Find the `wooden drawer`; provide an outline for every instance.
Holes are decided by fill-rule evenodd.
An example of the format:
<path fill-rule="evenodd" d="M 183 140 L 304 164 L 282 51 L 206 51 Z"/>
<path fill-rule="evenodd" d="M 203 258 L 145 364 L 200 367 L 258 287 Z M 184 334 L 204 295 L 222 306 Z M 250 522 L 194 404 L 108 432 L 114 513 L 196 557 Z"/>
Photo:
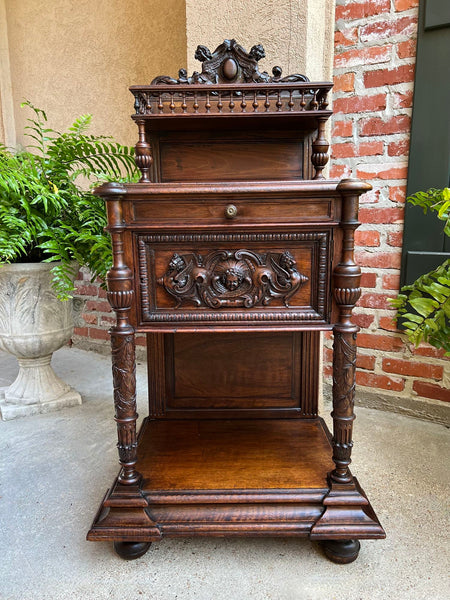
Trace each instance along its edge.
<path fill-rule="evenodd" d="M 142 330 L 159 328 L 166 331 L 182 329 L 195 329 L 202 325 L 238 329 L 248 325 L 270 328 L 274 326 L 298 326 L 299 322 L 319 325 L 328 322 L 330 243 L 332 233 L 331 229 L 318 231 L 294 231 L 282 233 L 259 232 L 251 233 L 223 233 L 212 231 L 208 233 L 174 233 L 136 234 L 139 270 L 138 277 L 138 324 Z"/>
<path fill-rule="evenodd" d="M 179 226 L 184 227 L 188 224 L 202 223 L 206 225 L 221 225 L 234 226 L 253 224 L 319 222 L 326 222 L 334 219 L 334 198 L 322 198 L 298 199 L 292 198 L 274 201 L 269 199 L 255 198 L 235 199 L 237 198 L 212 200 L 199 198 L 191 199 L 176 199 L 170 198 L 163 200 L 134 200 L 133 205 L 133 218 L 136 225 L 156 224 L 170 226 Z"/>

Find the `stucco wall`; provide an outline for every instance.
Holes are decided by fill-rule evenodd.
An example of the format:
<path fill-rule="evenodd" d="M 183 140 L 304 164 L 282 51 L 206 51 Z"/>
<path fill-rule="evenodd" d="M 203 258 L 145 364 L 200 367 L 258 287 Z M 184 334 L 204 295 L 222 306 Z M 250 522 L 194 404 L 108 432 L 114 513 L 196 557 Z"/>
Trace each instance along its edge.
<path fill-rule="evenodd" d="M 255 43 L 261 43 L 264 47 L 268 58 L 260 61 L 260 68 L 269 72 L 275 64 L 281 66 L 285 75 L 296 72 L 300 72 L 315 80 L 329 80 L 332 75 L 334 0 L 255 0 L 227 0 L 226 3 L 220 0 L 186 0 L 188 71 L 199 70 L 199 63 L 194 60 L 194 52 L 198 44 L 207 45 L 212 52 L 225 38 L 234 38 L 248 51 Z"/>
<path fill-rule="evenodd" d="M 160 72 L 173 72 L 186 62 L 185 0 L 0 0 L 4 4 L 7 26 L 15 126 L 18 143 L 23 141 L 22 133 L 27 113 L 19 105 L 25 99 L 46 110 L 51 125 L 58 129 L 66 128 L 79 114 L 90 113 L 94 115 L 93 132 L 112 135 L 123 143 L 134 144 L 136 140 L 135 125 L 127 117 L 133 113 L 133 99 L 127 88 L 132 84 L 147 83 Z M 9 99 L 2 97 L 2 103 Z"/>

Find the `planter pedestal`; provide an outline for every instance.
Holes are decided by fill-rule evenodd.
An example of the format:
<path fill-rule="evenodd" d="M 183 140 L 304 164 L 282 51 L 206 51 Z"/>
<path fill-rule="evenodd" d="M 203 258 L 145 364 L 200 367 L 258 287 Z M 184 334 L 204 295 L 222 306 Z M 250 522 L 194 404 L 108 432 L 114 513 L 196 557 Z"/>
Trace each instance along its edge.
<path fill-rule="evenodd" d="M 78 405 L 82 402 L 80 394 L 59 378 L 52 369 L 51 364 L 52 354 L 44 357 L 33 359 L 18 359 L 19 367 L 19 372 L 14 382 L 8 387 L 0 389 L 0 412 L 3 420 L 10 420 L 14 418 L 58 410 L 70 406 Z"/>
<path fill-rule="evenodd" d="M 0 389 L 0 412 L 3 420 L 58 410 L 68 406 L 78 405 L 82 403 L 81 395 L 59 378 L 54 372 L 51 366 L 51 355 L 70 340 L 73 329 L 72 303 L 59 301 L 51 287 L 51 264 L 41 263 L 4 265 L 0 269 L 0 348 L 16 356 L 19 363 L 19 372 L 16 379 L 9 387 Z"/>

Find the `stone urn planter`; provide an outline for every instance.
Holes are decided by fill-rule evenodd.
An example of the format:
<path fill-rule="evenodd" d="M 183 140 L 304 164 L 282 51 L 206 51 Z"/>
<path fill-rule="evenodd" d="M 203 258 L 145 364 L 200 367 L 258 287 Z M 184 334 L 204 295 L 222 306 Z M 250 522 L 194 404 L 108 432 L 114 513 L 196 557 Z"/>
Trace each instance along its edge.
<path fill-rule="evenodd" d="M 71 337 L 73 328 L 72 301 L 59 301 L 52 288 L 50 270 L 53 265 L 49 263 L 17 263 L 0 266 L 0 349 L 12 354 L 18 358 L 19 372 L 15 381 L 8 387 L 0 390 L 0 408 L 2 420 L 7 420 L 23 416 L 52 411 L 68 406 L 78 405 L 82 402 L 80 394 L 59 378 L 54 372 L 51 366 L 52 353 L 62 347 Z"/>

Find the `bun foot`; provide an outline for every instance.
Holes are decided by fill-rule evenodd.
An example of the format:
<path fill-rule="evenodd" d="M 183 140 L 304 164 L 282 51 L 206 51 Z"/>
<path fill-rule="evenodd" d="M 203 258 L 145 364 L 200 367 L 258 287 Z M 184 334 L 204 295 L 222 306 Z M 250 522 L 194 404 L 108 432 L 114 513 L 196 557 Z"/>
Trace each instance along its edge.
<path fill-rule="evenodd" d="M 332 561 L 339 564 L 347 564 L 355 561 L 358 556 L 360 549 L 360 542 L 357 540 L 326 540 L 322 542 L 322 546 L 327 557 Z"/>
<path fill-rule="evenodd" d="M 114 549 L 117 554 L 122 558 L 126 560 L 133 560 L 138 558 L 144 555 L 147 551 L 151 545 L 151 542 L 114 542 Z"/>

